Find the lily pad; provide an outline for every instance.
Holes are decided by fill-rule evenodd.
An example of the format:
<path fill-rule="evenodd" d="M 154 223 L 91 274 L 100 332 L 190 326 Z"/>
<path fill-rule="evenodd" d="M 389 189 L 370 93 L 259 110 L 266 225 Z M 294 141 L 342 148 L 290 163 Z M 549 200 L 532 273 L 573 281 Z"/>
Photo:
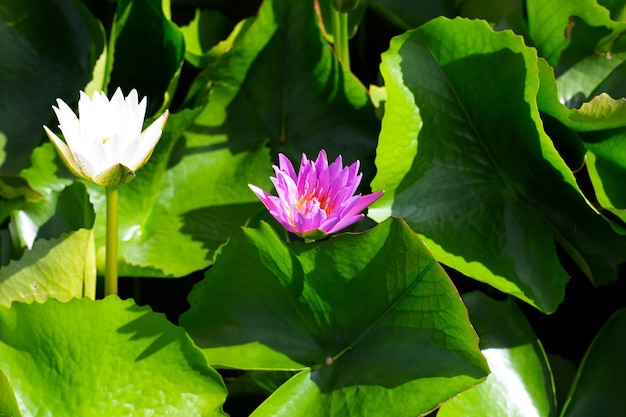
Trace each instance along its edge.
<path fill-rule="evenodd" d="M 392 40 L 390 48 L 383 56 L 382 70 L 388 97 L 377 154 L 377 175 L 372 184 L 373 189 L 385 189 L 385 195 L 370 207 L 369 216 L 380 221 L 391 215 L 400 216 L 423 238 L 437 260 L 467 275 L 515 296 L 546 312 L 554 311 L 563 298 L 568 275 L 562 267 L 555 248 L 555 241 L 560 244 L 588 277 L 596 284 L 612 282 L 617 278 L 619 264 L 626 260 L 626 241 L 611 229 L 611 224 L 594 210 L 578 187 L 575 178 L 544 131 L 536 100 L 539 89 L 536 52 L 525 45 L 523 39 L 508 31 L 495 32 L 483 21 L 439 18 Z"/>
<path fill-rule="evenodd" d="M 66 303 L 50 300 L 42 304 L 29 304 L 15 303 L 9 308 L 0 306 L 0 388 L 4 388 L 0 401 L 0 414 L 28 417 L 42 415 L 69 416 L 88 415 L 143 416 L 165 415 L 172 416 L 225 416 L 221 409 L 226 393 L 221 377 L 206 362 L 202 354 L 193 344 L 183 330 L 169 323 L 163 315 L 153 313 L 148 307 L 137 307 L 132 300 L 123 301 L 114 296 L 103 300 L 75 299 Z M 13 402 L 6 390 L 9 386 L 13 394 Z"/>
<path fill-rule="evenodd" d="M 345 416 L 348 412 L 355 415 L 368 415 L 383 406 L 388 414 L 396 416 L 416 416 L 433 409 L 440 403 L 481 381 L 488 371 L 477 345 L 477 339 L 469 322 L 466 311 L 454 286 L 417 237 L 401 219 L 390 219 L 364 233 L 339 235 L 318 243 L 284 242 L 270 226 L 262 221 L 258 229 L 243 228 L 243 236 L 233 237 L 222 249 L 213 266 L 189 296 L 190 310 L 181 317 L 181 324 L 203 351 L 211 364 L 242 369 L 273 370 L 301 370 L 255 411 L 254 416 Z"/>

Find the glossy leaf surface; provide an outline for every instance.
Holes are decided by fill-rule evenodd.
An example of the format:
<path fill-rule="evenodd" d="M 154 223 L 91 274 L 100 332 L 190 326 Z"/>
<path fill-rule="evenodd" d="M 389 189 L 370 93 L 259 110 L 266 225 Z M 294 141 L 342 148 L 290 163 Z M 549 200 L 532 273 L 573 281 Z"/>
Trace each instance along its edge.
<path fill-rule="evenodd" d="M 20 414 L 10 414 L 26 417 L 45 415 L 64 416 L 90 415 L 143 416 L 163 415 L 174 416 L 222 416 L 221 408 L 226 392 L 219 375 L 207 365 L 202 353 L 193 345 L 184 331 L 168 322 L 164 316 L 152 312 L 146 307 L 137 307 L 131 300 L 123 301 L 116 297 L 109 297 L 104 300 L 75 299 L 66 303 L 50 300 L 43 304 L 28 304 L 14 303 L 10 308 L 0 307 L 0 368 L 13 392 L 13 401 L 19 404 Z M 0 399 L 1 413 L 13 413 L 16 408 L 5 389 Z M 0 387 L 7 388 L 6 384 L 0 374 Z"/>
<path fill-rule="evenodd" d="M 386 190 L 385 195 L 370 208 L 369 215 L 379 221 L 390 215 L 401 216 L 426 242 L 436 259 L 473 278 L 486 282 L 502 291 L 514 295 L 546 312 L 554 311 L 563 298 L 568 276 L 561 266 L 554 245 L 556 240 L 595 283 L 610 282 L 616 278 L 617 267 L 625 258 L 625 241 L 613 232 L 609 223 L 595 212 L 580 191 L 572 174 L 543 130 L 536 102 L 539 87 L 536 53 L 510 32 L 495 32 L 483 21 L 437 19 L 392 41 L 390 48 L 383 56 L 382 72 L 386 82 L 388 97 L 376 161 L 378 173 L 371 187 Z"/>
<path fill-rule="evenodd" d="M 366 415 L 384 405 L 393 416 L 418 415 L 434 408 L 442 401 L 479 382 L 486 375 L 487 370 L 458 294 L 443 271 L 435 262 L 414 233 L 400 219 L 390 219 L 367 232 L 360 234 L 344 234 L 316 244 L 286 243 L 264 222 L 258 229 L 244 229 L 244 236 L 232 238 L 221 251 L 216 263 L 190 295 L 190 310 L 181 317 L 181 323 L 204 352 L 211 364 L 247 369 L 303 370 L 278 390 L 256 411 L 255 415 L 315 415 L 319 416 Z"/>
<path fill-rule="evenodd" d="M 480 338 L 480 347 L 489 365 L 491 373 L 483 383 L 457 396 L 442 406 L 437 415 L 441 417 L 478 417 L 483 416 L 500 417 L 548 417 L 557 415 L 554 388 L 549 364 L 542 346 L 529 323 L 511 298 L 504 301 L 496 301 L 479 292 L 464 295 L 463 299 L 469 311 L 471 320 Z"/>

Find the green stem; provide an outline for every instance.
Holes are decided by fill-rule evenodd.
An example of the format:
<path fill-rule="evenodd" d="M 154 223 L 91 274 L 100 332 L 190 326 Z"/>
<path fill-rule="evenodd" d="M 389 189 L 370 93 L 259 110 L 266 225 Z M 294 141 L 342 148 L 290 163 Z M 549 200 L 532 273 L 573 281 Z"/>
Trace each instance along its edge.
<path fill-rule="evenodd" d="M 105 269 L 105 296 L 114 294 L 117 295 L 118 291 L 118 187 L 106 187 L 106 203 L 107 207 L 106 230 L 106 246 Z"/>
<path fill-rule="evenodd" d="M 335 52 L 337 56 L 344 64 L 349 71 L 350 68 L 349 42 L 348 27 L 348 13 L 341 13 L 333 7 L 331 7 L 333 36 Z"/>

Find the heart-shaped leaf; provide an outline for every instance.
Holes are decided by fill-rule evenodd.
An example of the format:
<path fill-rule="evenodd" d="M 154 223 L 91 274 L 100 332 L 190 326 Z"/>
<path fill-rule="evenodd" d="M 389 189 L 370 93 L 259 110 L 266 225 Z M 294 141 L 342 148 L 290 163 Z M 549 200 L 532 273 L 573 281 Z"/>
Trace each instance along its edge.
<path fill-rule="evenodd" d="M 340 235 L 314 244 L 286 243 L 263 221 L 258 229 L 245 228 L 243 236 L 233 237 L 222 249 L 214 265 L 189 296 L 190 310 L 181 317 L 181 322 L 212 364 L 247 369 L 301 370 L 299 374 L 282 386 L 256 411 L 255 415 L 290 415 L 341 416 L 347 413 L 345 406 L 351 404 L 353 415 L 366 415 L 384 404 L 387 414 L 397 416 L 415 416 L 435 408 L 438 404 L 481 380 L 488 371 L 477 346 L 477 340 L 456 289 L 413 232 L 400 219 L 390 219 L 365 233 Z"/>
<path fill-rule="evenodd" d="M 612 230 L 609 222 L 595 212 L 580 191 L 572 174 L 543 130 L 536 102 L 539 86 L 536 53 L 510 32 L 494 32 L 485 22 L 460 19 L 451 20 L 439 18 L 393 40 L 389 50 L 383 56 L 382 71 L 388 95 L 376 160 L 378 171 L 371 187 L 386 190 L 385 195 L 370 207 L 369 215 L 379 222 L 390 215 L 401 216 L 425 241 L 437 260 L 530 303 L 545 312 L 553 312 L 563 298 L 568 276 L 561 266 L 554 245 L 555 239 L 595 283 L 612 282 L 617 276 L 617 266 L 626 259 L 626 242 Z"/>

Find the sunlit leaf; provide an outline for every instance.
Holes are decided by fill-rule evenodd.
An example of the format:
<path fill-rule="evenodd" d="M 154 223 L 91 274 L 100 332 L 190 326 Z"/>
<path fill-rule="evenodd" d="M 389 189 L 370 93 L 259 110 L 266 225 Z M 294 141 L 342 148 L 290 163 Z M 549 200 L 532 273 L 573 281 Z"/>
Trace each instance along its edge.
<path fill-rule="evenodd" d="M 610 211 L 626 222 L 626 190 L 624 186 L 624 180 L 626 173 L 626 128 L 595 132 L 590 132 L 581 136 L 587 149 L 586 158 L 586 164 L 596 197 L 601 206 Z"/>
<path fill-rule="evenodd" d="M 388 96 L 376 160 L 378 173 L 371 187 L 386 190 L 385 195 L 370 208 L 369 215 L 379 222 L 390 215 L 401 216 L 425 241 L 437 260 L 523 300 L 546 312 L 554 311 L 563 298 L 568 276 L 561 265 L 555 249 L 555 239 L 595 284 L 616 280 L 618 265 L 626 259 L 625 241 L 612 231 L 609 222 L 596 213 L 581 193 L 571 172 L 544 131 L 535 100 L 539 89 L 536 53 L 510 32 L 495 32 L 483 21 L 435 19 L 417 30 L 395 38 L 383 58 L 382 69 Z"/>
<path fill-rule="evenodd" d="M 204 10 L 196 9 L 194 19 L 187 25 L 180 28 L 185 40 L 185 59 L 197 68 L 203 68 L 217 59 L 231 48 L 235 39 L 243 27 L 245 22 L 241 22 L 236 25 L 222 14 L 214 10 Z"/>
<path fill-rule="evenodd" d="M 574 17 L 578 17 L 588 25 L 592 27 L 606 27 L 605 35 L 612 29 L 615 37 L 626 28 L 624 23 L 612 21 L 608 8 L 602 6 L 595 0 L 581 0 L 574 2 L 567 0 L 555 0 L 547 2 L 540 0 L 530 0 L 526 2 L 529 31 L 534 44 L 542 56 L 554 67 L 558 65 L 563 52 L 569 45 L 574 31 L 578 30 Z M 592 48 L 598 46 L 592 44 Z"/>
<path fill-rule="evenodd" d="M 9 307 L 13 301 L 29 302 L 42 302 L 50 298 L 66 301 L 73 298 L 83 296 L 85 278 L 90 282 L 95 280 L 95 271 L 90 260 L 95 255 L 88 250 L 94 251 L 90 241 L 93 237 L 91 230 L 82 229 L 71 233 L 64 234 L 57 238 L 35 240 L 32 248 L 25 251 L 20 259 L 15 260 L 0 268 L 0 306 Z"/>
<path fill-rule="evenodd" d="M 0 308 L 0 370 L 6 377 L 23 417 L 46 415 L 63 416 L 107 415 L 112 416 L 224 416 L 221 407 L 227 393 L 219 375 L 207 365 L 202 353 L 195 347 L 183 330 L 169 323 L 163 315 L 153 313 L 146 307 L 138 307 L 130 300 L 122 301 L 115 296 L 103 300 L 95 301 L 87 299 L 73 300 L 66 303 L 50 300 L 43 304 L 30 304 L 15 303 L 9 308 Z M 14 415 L 15 403 L 12 408 L 9 401 L 3 401 L 7 393 L 3 392 L 0 402 L 0 413 Z M 0 374 L 0 388 L 8 388 L 1 381 Z"/>
<path fill-rule="evenodd" d="M 367 232 L 359 234 L 343 234 L 315 244 L 285 243 L 265 222 L 257 229 L 245 228 L 243 236 L 233 237 L 222 249 L 214 265 L 189 296 L 190 310 L 181 317 L 181 322 L 212 364 L 247 369 L 302 370 L 299 374 L 278 389 L 253 415 L 328 416 L 367 415 L 384 406 L 387 414 L 397 416 L 415 416 L 434 408 L 441 402 L 482 380 L 487 371 L 465 309 L 454 286 L 414 233 L 400 219 L 390 219 Z"/>
<path fill-rule="evenodd" d="M 463 299 L 469 311 L 471 321 L 480 338 L 480 348 L 489 365 L 491 373 L 483 383 L 457 396 L 442 406 L 438 412 L 437 417 L 486 417 L 548 417 L 556 415 L 555 393 L 550 368 L 543 347 L 521 311 L 517 307 L 512 298 L 500 302 L 491 299 L 479 292 L 464 295 Z"/>

